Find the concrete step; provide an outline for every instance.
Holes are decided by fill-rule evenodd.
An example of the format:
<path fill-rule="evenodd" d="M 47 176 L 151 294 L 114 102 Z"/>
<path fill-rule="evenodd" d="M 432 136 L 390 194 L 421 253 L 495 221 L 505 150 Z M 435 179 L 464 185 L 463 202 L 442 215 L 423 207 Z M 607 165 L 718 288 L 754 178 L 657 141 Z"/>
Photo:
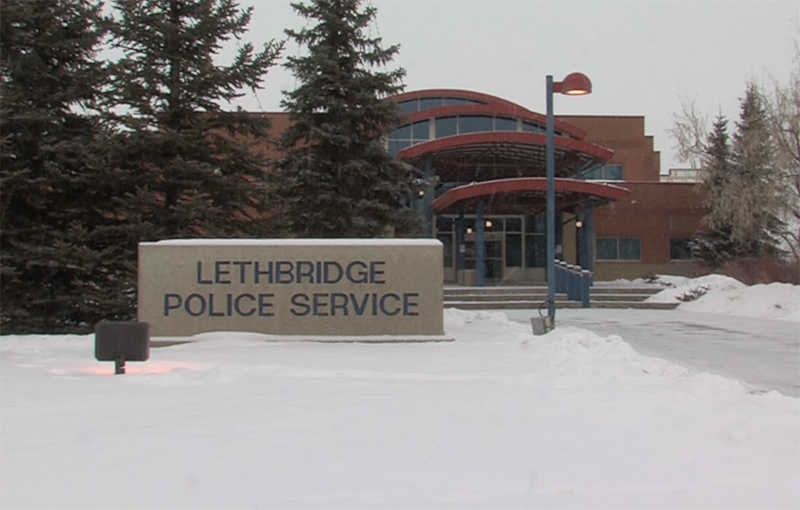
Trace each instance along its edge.
<path fill-rule="evenodd" d="M 651 288 L 627 287 L 604 287 L 600 285 L 594 285 L 591 292 L 606 295 L 620 294 L 639 295 L 644 295 L 648 296 L 656 294 L 664 289 L 659 287 Z"/>
<path fill-rule="evenodd" d="M 626 308 L 639 309 L 664 310 L 671 310 L 676 308 L 680 303 L 649 302 L 641 301 L 597 301 L 591 300 L 591 307 L 596 308 L 618 308 L 622 309 Z"/>
<path fill-rule="evenodd" d="M 486 310 L 509 309 L 542 309 L 546 310 L 545 300 L 528 301 L 524 300 L 516 300 L 512 301 L 444 301 L 444 308 L 456 308 L 464 310 Z M 556 301 L 556 308 L 576 308 L 580 307 L 580 303 L 571 301 Z"/>
<path fill-rule="evenodd" d="M 545 300 L 534 300 L 484 301 L 451 301 L 448 300 L 444 301 L 444 308 L 455 308 L 467 310 L 524 309 L 546 309 Z M 666 303 L 635 301 L 602 301 L 592 300 L 590 308 L 638 309 L 663 310 L 670 310 L 676 308 L 678 304 L 674 303 Z M 556 300 L 556 308 L 582 308 L 581 302 L 562 300 Z"/>
<path fill-rule="evenodd" d="M 542 300 L 547 299 L 547 292 L 541 293 L 519 293 L 478 294 L 445 294 L 445 300 L 474 301 L 498 301 L 521 300 Z M 566 295 L 562 297 L 566 300 Z"/>
<path fill-rule="evenodd" d="M 461 301 L 480 302 L 503 301 L 517 301 L 521 300 L 530 301 L 543 301 L 547 299 L 547 292 L 535 293 L 500 293 L 490 294 L 486 293 L 478 294 L 451 294 L 447 293 L 443 296 L 445 301 Z M 603 301 L 645 301 L 650 295 L 642 294 L 600 294 L 592 291 L 590 295 L 592 300 Z M 564 294 L 557 294 L 556 298 L 566 300 L 568 297 Z"/>
<path fill-rule="evenodd" d="M 547 294 L 547 286 L 525 286 L 503 287 L 463 287 L 445 286 L 444 291 L 445 295 L 482 294 L 514 294 L 537 293 L 542 293 Z"/>
<path fill-rule="evenodd" d="M 605 301 L 644 301 L 651 296 L 648 294 L 610 294 L 598 293 L 593 290 L 589 293 L 592 300 Z"/>
<path fill-rule="evenodd" d="M 547 293 L 547 287 L 543 285 L 515 286 L 497 286 L 471 287 L 447 285 L 443 288 L 445 295 L 476 294 L 494 294 L 499 293 L 503 294 L 534 293 Z M 593 293 L 605 295 L 623 294 L 640 295 L 653 295 L 664 289 L 657 287 L 605 287 L 599 284 L 597 284 L 591 287 Z"/>
<path fill-rule="evenodd" d="M 449 285 L 444 287 L 444 307 L 468 309 L 533 309 L 544 308 L 547 298 L 547 287 L 543 285 L 466 287 Z M 608 287 L 598 284 L 591 288 L 591 307 L 598 308 L 674 309 L 677 305 L 661 303 L 649 303 L 644 301 L 650 296 L 660 292 L 661 288 L 657 287 Z M 568 300 L 566 294 L 558 293 L 556 299 L 556 308 L 580 308 L 582 303 Z"/>

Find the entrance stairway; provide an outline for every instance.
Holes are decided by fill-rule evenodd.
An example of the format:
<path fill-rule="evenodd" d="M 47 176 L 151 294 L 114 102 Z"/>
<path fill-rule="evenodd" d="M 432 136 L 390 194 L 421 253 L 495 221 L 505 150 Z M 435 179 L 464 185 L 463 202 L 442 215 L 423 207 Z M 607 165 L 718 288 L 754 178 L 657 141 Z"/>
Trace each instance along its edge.
<path fill-rule="evenodd" d="M 464 309 L 531 309 L 546 308 L 547 287 L 543 285 L 470 287 L 451 285 L 444 285 L 444 307 Z M 601 284 L 597 284 L 591 288 L 591 308 L 598 308 L 674 309 L 678 304 L 644 302 L 647 298 L 661 290 L 660 288 L 640 287 L 606 287 Z M 568 300 L 566 294 L 556 293 L 556 308 L 580 308 L 582 303 Z"/>

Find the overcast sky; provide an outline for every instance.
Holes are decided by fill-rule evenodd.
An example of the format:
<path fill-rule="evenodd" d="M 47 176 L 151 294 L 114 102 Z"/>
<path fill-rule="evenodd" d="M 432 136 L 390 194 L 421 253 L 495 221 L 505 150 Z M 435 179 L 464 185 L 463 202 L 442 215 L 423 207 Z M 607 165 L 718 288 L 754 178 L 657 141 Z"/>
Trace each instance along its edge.
<path fill-rule="evenodd" d="M 402 46 L 394 64 L 406 68 L 406 91 L 430 88 L 468 89 L 495 95 L 544 114 L 545 106 L 545 76 L 551 73 L 557 82 L 573 70 L 587 74 L 593 82 L 593 94 L 581 97 L 555 96 L 555 114 L 645 115 L 647 135 L 654 135 L 656 150 L 661 150 L 661 170 L 686 165 L 675 159 L 674 143 L 667 133 L 682 102 L 693 101 L 712 120 L 720 110 L 732 121 L 738 119 L 739 103 L 749 79 L 769 89 L 776 80 L 784 84 L 793 68 L 800 66 L 793 58 L 800 34 L 800 0 L 688 0 L 684 1 L 630 0 L 550 0 L 364 0 L 379 10 L 373 33 L 382 36 L 386 45 L 398 43 Z M 284 28 L 302 28 L 306 22 L 296 15 L 287 0 L 240 0 L 241 6 L 255 6 L 249 39 L 257 45 L 271 38 L 285 38 Z M 272 68 L 256 97 L 250 92 L 237 103 L 252 111 L 280 111 L 281 90 L 294 89 L 294 77 L 284 69 Z M 298 54 L 298 45 L 289 41 L 284 54 Z"/>

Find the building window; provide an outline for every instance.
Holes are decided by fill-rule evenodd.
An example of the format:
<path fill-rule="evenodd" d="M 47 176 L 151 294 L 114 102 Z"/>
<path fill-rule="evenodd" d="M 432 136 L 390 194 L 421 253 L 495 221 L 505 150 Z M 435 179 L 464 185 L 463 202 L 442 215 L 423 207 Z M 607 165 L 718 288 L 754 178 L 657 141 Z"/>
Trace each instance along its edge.
<path fill-rule="evenodd" d="M 430 132 L 430 121 L 426 119 L 422 121 L 400 127 L 391 132 L 388 138 L 388 151 L 395 158 L 399 151 L 409 146 L 429 140 Z"/>
<path fill-rule="evenodd" d="M 528 121 L 522 121 L 522 131 L 526 132 L 541 133 L 546 133 L 546 127 L 545 125 Z M 554 136 L 564 136 L 564 133 L 560 130 L 554 128 Z"/>
<path fill-rule="evenodd" d="M 670 239 L 670 260 L 689 260 L 693 258 L 690 243 L 692 239 L 685 238 L 681 239 Z"/>
<path fill-rule="evenodd" d="M 409 113 L 446 106 L 470 104 L 487 104 L 485 102 L 468 99 L 448 97 L 427 97 L 408 100 L 397 103 L 398 108 L 401 113 Z"/>
<path fill-rule="evenodd" d="M 525 266 L 529 268 L 538 267 L 545 267 L 547 246 L 546 243 L 546 214 L 540 214 L 538 215 L 528 215 L 525 222 Z"/>
<path fill-rule="evenodd" d="M 435 135 L 437 139 L 439 138 L 456 135 L 458 131 L 457 117 L 444 117 L 435 119 Z"/>
<path fill-rule="evenodd" d="M 495 120 L 495 131 L 517 131 L 517 122 L 514 118 L 496 117 Z"/>
<path fill-rule="evenodd" d="M 593 168 L 584 172 L 579 178 L 585 180 L 605 180 L 609 181 L 614 180 L 623 180 L 624 178 L 623 166 L 620 164 L 611 164 L 609 165 L 605 165 Z"/>
<path fill-rule="evenodd" d="M 421 142 L 429 140 L 429 123 L 428 119 L 423 121 L 412 124 L 412 144 Z"/>
<path fill-rule="evenodd" d="M 401 113 L 412 113 L 418 111 L 419 105 L 418 99 L 409 100 L 397 103 L 398 109 Z"/>
<path fill-rule="evenodd" d="M 454 222 L 453 218 L 442 216 L 436 216 L 436 235 L 443 245 L 443 263 L 445 268 L 449 268 L 453 267 L 455 254 L 454 250 L 453 233 Z"/>
<path fill-rule="evenodd" d="M 493 131 L 493 117 L 489 116 L 458 116 L 458 122 L 459 134 L 463 134 L 475 132 L 489 132 Z"/>
<path fill-rule="evenodd" d="M 546 127 L 539 124 L 527 121 L 523 121 L 522 126 L 522 130 L 526 132 L 542 133 L 546 133 Z"/>
<path fill-rule="evenodd" d="M 596 256 L 597 260 L 622 260 L 637 261 L 641 260 L 641 240 L 637 238 L 598 238 L 596 241 Z"/>
<path fill-rule="evenodd" d="M 544 235 L 537 235 L 527 234 L 525 241 L 525 266 L 529 268 L 538 267 L 545 267 L 547 250 L 546 239 Z"/>
<path fill-rule="evenodd" d="M 506 240 L 505 263 L 505 267 L 522 267 L 522 238 L 521 234 L 510 233 L 506 233 L 505 240 Z"/>

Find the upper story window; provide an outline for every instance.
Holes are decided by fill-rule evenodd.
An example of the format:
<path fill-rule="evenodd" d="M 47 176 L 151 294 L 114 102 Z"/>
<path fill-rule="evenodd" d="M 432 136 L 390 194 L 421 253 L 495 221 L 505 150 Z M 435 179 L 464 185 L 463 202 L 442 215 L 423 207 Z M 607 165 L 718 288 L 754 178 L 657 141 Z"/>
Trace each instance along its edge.
<path fill-rule="evenodd" d="M 484 115 L 457 115 L 459 116 L 441 117 L 435 119 L 435 138 L 437 139 L 449 136 L 479 132 L 506 131 L 518 131 L 518 123 L 517 119 L 507 117 Z"/>
<path fill-rule="evenodd" d="M 608 164 L 585 171 L 579 178 L 586 180 L 624 180 L 624 176 L 623 165 L 619 164 Z"/>
<path fill-rule="evenodd" d="M 391 132 L 388 138 L 388 151 L 395 158 L 399 151 L 409 146 L 426 141 L 430 139 L 430 120 L 424 120 L 415 123 L 403 126 Z"/>
<path fill-rule="evenodd" d="M 522 126 L 522 130 L 527 132 L 542 133 L 546 133 L 546 127 L 540 124 L 527 121 L 523 121 Z"/>
<path fill-rule="evenodd" d="M 494 131 L 494 118 L 490 116 L 464 115 L 458 117 L 458 126 L 459 134 L 478 132 Z M 437 138 L 439 137 L 437 132 Z"/>
<path fill-rule="evenodd" d="M 539 132 L 538 124 L 527 121 L 523 121 L 510 117 L 490 115 L 454 115 L 423 120 L 415 123 L 401 126 L 390 133 L 388 139 L 388 149 L 391 155 L 395 156 L 406 147 L 430 140 L 471 133 L 505 131 L 518 132 L 521 124 L 523 131 L 534 132 Z M 562 131 L 555 131 L 555 136 L 563 136 Z M 545 132 L 543 127 L 540 132 Z"/>
<path fill-rule="evenodd" d="M 470 104 L 486 104 L 485 102 L 463 98 L 447 97 L 425 97 L 398 102 L 398 107 L 401 113 L 408 113 L 446 106 Z"/>

